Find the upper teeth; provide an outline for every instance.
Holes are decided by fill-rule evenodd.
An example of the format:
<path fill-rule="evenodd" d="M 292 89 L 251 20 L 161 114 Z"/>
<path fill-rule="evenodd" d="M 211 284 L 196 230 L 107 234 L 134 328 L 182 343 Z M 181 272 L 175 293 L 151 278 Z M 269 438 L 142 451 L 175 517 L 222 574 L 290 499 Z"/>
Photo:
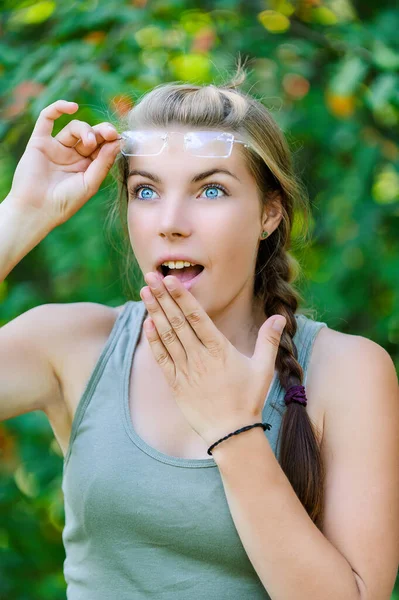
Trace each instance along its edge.
<path fill-rule="evenodd" d="M 194 266 L 196 265 L 187 261 L 169 261 L 167 262 L 162 263 L 162 266 L 166 266 L 170 268 L 171 269 L 180 269 L 185 267 Z"/>

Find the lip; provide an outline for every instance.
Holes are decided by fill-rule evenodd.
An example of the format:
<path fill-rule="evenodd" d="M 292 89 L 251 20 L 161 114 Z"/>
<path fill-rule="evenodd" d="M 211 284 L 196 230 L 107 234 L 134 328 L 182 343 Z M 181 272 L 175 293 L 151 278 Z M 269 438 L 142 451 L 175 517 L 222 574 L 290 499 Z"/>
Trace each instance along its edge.
<path fill-rule="evenodd" d="M 187 256 L 182 255 L 178 256 L 177 256 L 164 255 L 164 256 L 159 258 L 159 261 L 155 264 L 154 269 L 155 269 L 159 272 L 161 268 L 162 263 L 170 261 L 184 261 L 189 262 L 193 264 L 201 264 L 203 267 L 202 263 L 198 262 L 197 260 Z"/>
<path fill-rule="evenodd" d="M 196 283 L 204 272 L 205 271 L 205 267 L 197 276 L 192 279 L 188 281 L 183 282 L 183 286 L 188 290 Z"/>
<path fill-rule="evenodd" d="M 188 290 L 196 283 L 204 272 L 205 270 L 205 266 L 202 271 L 196 276 L 190 280 L 182 282 L 183 286 Z M 157 271 L 163 281 L 164 278 L 162 272 Z"/>

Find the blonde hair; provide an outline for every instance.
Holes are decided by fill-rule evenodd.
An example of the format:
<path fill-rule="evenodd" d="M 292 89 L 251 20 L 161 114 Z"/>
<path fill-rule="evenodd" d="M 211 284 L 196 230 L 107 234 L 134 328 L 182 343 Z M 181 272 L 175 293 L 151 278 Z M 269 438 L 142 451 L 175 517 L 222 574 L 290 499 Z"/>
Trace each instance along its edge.
<path fill-rule="evenodd" d="M 287 322 L 282 335 L 276 361 L 276 368 L 281 386 L 287 391 L 291 386 L 302 384 L 304 375 L 293 338 L 297 330 L 296 312 L 302 298 L 293 284 L 301 272 L 299 263 L 290 252 L 294 224 L 297 238 L 302 247 L 306 242 L 310 217 L 310 207 L 306 190 L 294 172 L 292 157 L 286 139 L 269 111 L 260 101 L 238 89 L 246 79 L 244 67 L 239 63 L 234 76 L 225 84 L 200 86 L 183 83 L 170 83 L 159 85 L 145 95 L 116 125 L 119 131 L 143 127 L 168 127 L 172 125 L 213 128 L 243 134 L 253 148 L 241 148 L 247 164 L 256 181 L 259 194 L 260 209 L 267 208 L 277 196 L 282 210 L 282 221 L 269 237 L 259 243 L 254 280 L 254 295 L 262 301 L 265 315 L 282 314 Z M 283 413 L 279 438 L 280 444 L 279 463 L 313 522 L 320 528 L 322 522 L 324 469 L 319 448 L 319 432 L 311 421 L 305 407 L 292 402 Z M 134 258 L 129 239 L 126 221 L 128 195 L 127 186 L 128 161 L 122 154 L 117 157 L 111 172 L 118 184 L 118 200 L 112 202 L 108 218 L 112 222 L 119 220 L 124 233 L 126 248 L 125 276 L 132 272 Z M 311 310 L 303 309 L 302 314 L 311 314 Z"/>

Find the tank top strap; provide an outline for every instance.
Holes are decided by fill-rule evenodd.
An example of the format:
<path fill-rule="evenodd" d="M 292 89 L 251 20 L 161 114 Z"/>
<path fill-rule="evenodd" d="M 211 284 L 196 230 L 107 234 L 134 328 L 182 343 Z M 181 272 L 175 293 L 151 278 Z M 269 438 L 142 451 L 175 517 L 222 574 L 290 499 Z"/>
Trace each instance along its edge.
<path fill-rule="evenodd" d="M 308 368 L 314 342 L 317 335 L 321 328 L 329 326 L 324 322 L 313 320 L 302 314 L 297 314 L 296 317 L 298 326 L 297 331 L 293 339 L 298 352 L 298 361 L 302 367 L 304 374 L 303 386 L 306 386 Z"/>

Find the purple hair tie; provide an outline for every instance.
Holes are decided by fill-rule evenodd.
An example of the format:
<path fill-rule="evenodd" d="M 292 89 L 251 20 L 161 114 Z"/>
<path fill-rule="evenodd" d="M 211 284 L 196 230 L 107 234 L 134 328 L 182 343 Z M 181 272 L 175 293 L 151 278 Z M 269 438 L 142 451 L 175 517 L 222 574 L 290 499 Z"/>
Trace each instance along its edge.
<path fill-rule="evenodd" d="M 284 400 L 287 407 L 290 403 L 295 402 L 299 403 L 305 407 L 307 404 L 307 400 L 304 386 L 300 385 L 295 385 L 290 387 L 288 391 L 286 392 Z"/>

